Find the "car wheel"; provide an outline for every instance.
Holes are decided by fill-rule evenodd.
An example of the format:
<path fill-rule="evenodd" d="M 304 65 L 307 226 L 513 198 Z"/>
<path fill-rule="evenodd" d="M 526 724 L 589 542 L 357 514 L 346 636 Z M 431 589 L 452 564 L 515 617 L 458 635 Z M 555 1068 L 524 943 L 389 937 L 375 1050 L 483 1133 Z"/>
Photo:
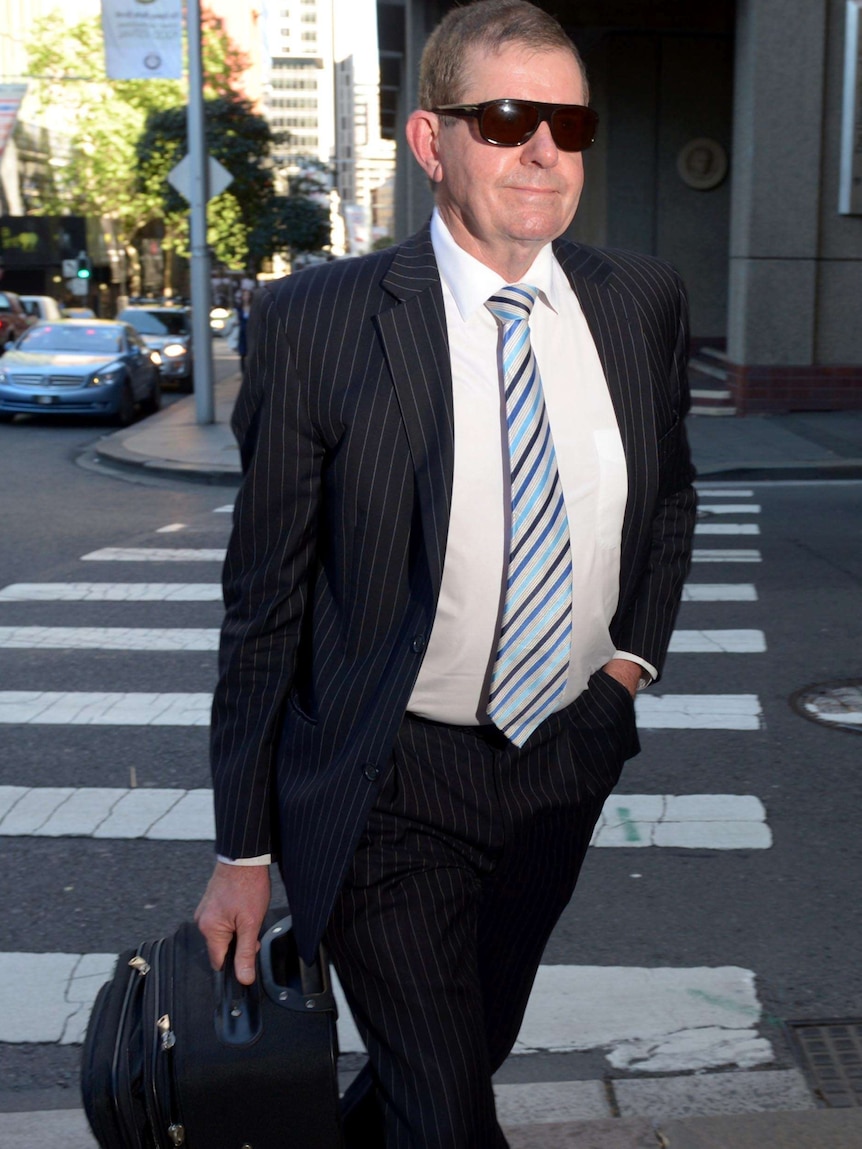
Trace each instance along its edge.
<path fill-rule="evenodd" d="M 134 420 L 136 412 L 134 398 L 130 384 L 127 380 L 123 386 L 119 407 L 114 417 L 115 421 L 119 426 L 124 427 L 129 426 Z"/>
<path fill-rule="evenodd" d="M 151 392 L 149 396 L 142 405 L 142 409 L 146 415 L 156 414 L 161 408 L 162 403 L 161 380 L 157 377 L 154 382 Z"/>

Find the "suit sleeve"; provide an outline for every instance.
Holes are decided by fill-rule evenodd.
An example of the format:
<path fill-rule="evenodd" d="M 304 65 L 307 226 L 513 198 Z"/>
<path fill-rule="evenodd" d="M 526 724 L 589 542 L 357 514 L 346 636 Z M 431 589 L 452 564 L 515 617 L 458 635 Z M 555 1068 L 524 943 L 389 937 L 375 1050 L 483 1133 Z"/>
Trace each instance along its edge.
<path fill-rule="evenodd" d="M 687 374 L 689 331 L 687 298 L 682 284 L 675 275 L 674 306 L 665 321 L 667 334 L 665 345 L 668 349 L 664 376 L 653 381 L 656 414 L 659 485 L 640 578 L 629 606 L 614 628 L 614 639 L 618 648 L 636 654 L 658 669 L 660 676 L 678 611 L 683 585 L 690 569 L 696 510 L 696 496 L 693 486 L 694 473 L 685 427 L 690 401 Z"/>
<path fill-rule="evenodd" d="M 217 853 L 231 859 L 278 853 L 274 812 L 274 762 L 283 711 L 295 680 L 301 633 L 315 551 L 323 451 L 311 422 L 308 391 L 297 376 L 292 352 L 273 292 L 264 289 L 255 300 L 249 320 L 247 370 L 231 423 L 239 445 L 244 477 L 234 510 L 234 523 L 223 571 L 224 616 L 219 653 L 219 675 L 212 706 L 211 761 L 215 804 Z"/>

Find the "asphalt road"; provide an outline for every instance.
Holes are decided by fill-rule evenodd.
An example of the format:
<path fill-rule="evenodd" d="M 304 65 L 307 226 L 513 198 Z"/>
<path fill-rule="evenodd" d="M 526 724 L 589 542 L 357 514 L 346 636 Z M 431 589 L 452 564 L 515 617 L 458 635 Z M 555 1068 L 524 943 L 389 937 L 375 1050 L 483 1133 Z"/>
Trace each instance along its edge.
<path fill-rule="evenodd" d="M 806 721 L 789 706 L 792 693 L 813 682 L 862 677 L 862 522 L 859 512 L 862 483 L 745 484 L 747 504 L 761 511 L 703 520 L 758 522 L 757 538 L 700 538 L 699 547 L 757 547 L 760 563 L 696 563 L 690 582 L 754 586 L 756 600 L 684 602 L 678 630 L 761 630 L 767 649 L 756 653 L 672 653 L 658 694 L 757 695 L 763 714 L 757 729 L 644 730 L 642 754 L 627 766 L 619 789 L 627 794 L 754 794 L 764 805 L 773 843 L 769 849 L 664 848 L 592 850 L 578 891 L 549 945 L 545 964 L 635 967 L 741 967 L 754 972 L 761 1012 L 756 1029 L 771 1041 L 778 1069 L 794 1064 L 783 1028 L 788 1020 L 862 1016 L 862 909 L 858 893 L 862 846 L 855 814 L 862 800 L 862 737 Z M 217 561 L 99 563 L 82 557 L 105 547 L 223 548 L 231 516 L 217 509 L 232 502 L 235 490 L 112 472 L 87 463 L 87 449 L 104 428 L 58 420 L 0 425 L 0 478 L 2 482 L 0 584 L 101 582 L 216 583 Z M 25 836 L 2 837 L 4 893 L 0 953 L 114 952 L 144 937 L 164 934 L 192 913 L 212 862 L 208 842 Z M 206 727 L 12 724 L 1 727 L 0 786 L 200 788 L 208 784 Z M 210 692 L 215 678 L 215 653 L 11 647 L 0 642 L 0 691 Z M 0 628 L 217 628 L 219 601 L 0 601 Z M 76 1090 L 78 1045 L 0 1041 L 0 1074 L 5 1090 Z M 502 1079 L 599 1078 L 608 1068 L 600 1049 L 511 1059 Z M 218 357 L 217 370 L 232 369 L 236 361 Z M 704 494 L 705 504 L 740 500 Z"/>

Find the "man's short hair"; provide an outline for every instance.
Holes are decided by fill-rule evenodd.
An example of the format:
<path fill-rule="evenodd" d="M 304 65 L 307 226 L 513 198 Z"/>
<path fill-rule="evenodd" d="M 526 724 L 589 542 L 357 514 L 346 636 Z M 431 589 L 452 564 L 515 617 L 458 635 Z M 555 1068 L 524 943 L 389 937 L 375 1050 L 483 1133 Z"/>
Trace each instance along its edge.
<path fill-rule="evenodd" d="M 468 5 L 452 7 L 432 32 L 424 48 L 420 66 L 419 91 L 419 106 L 426 110 L 445 104 L 459 103 L 469 83 L 469 66 L 473 51 L 499 53 L 513 44 L 537 51 L 564 50 L 572 54 L 581 72 L 584 85 L 584 102 L 588 100 L 587 76 L 582 59 L 575 45 L 556 18 L 526 0 L 476 0 Z"/>

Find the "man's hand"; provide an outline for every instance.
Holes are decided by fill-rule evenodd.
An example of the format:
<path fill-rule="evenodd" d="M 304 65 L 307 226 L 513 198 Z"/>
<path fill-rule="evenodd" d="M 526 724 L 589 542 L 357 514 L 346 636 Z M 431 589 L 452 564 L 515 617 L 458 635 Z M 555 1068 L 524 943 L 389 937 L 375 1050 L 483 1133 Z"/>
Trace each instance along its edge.
<path fill-rule="evenodd" d="M 270 879 L 268 865 L 238 866 L 218 862 L 195 914 L 195 920 L 206 940 L 210 962 L 214 969 L 221 969 L 229 946 L 235 933 L 237 940 L 234 966 L 237 980 L 244 985 L 251 985 L 255 978 L 255 957 L 259 946 L 258 935 L 270 901 Z"/>
<path fill-rule="evenodd" d="M 603 671 L 624 685 L 634 698 L 637 691 L 642 671 L 640 665 L 628 659 L 614 658 L 602 667 Z"/>

